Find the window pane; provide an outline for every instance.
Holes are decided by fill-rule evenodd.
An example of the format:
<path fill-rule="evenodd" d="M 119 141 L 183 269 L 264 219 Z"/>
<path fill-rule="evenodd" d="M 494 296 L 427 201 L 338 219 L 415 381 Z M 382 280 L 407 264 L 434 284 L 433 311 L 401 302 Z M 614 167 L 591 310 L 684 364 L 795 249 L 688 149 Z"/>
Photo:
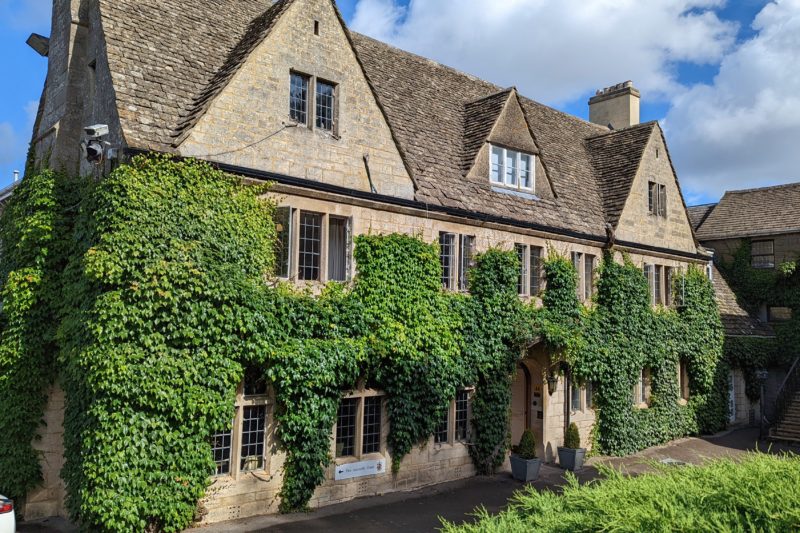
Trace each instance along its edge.
<path fill-rule="evenodd" d="M 381 436 L 381 415 L 382 397 L 369 397 L 364 399 L 363 437 L 363 445 L 362 454 L 376 453 L 380 452 Z"/>
<path fill-rule="evenodd" d="M 503 148 L 492 147 L 491 152 L 491 167 L 490 178 L 493 183 L 502 183 L 504 174 L 503 159 Z"/>
<path fill-rule="evenodd" d="M 458 391 L 457 393 L 455 405 L 455 440 L 466 440 L 468 431 L 468 399 L 469 395 L 468 391 Z"/>
<path fill-rule="evenodd" d="M 576 384 L 573 383 L 571 387 L 571 410 L 576 411 L 581 410 L 581 404 L 580 406 L 581 398 L 581 394 L 580 387 Z"/>
<path fill-rule="evenodd" d="M 442 284 L 445 289 L 453 289 L 455 269 L 456 267 L 455 260 L 455 234 L 441 232 L 440 235 L 440 260 L 442 268 Z"/>
<path fill-rule="evenodd" d="M 467 278 L 468 270 L 474 266 L 473 262 L 475 243 L 475 236 L 462 235 L 460 238 L 460 250 L 459 273 L 459 290 L 465 291 L 468 287 L 468 280 Z"/>
<path fill-rule="evenodd" d="M 320 280 L 320 266 L 322 219 L 322 215 L 317 213 L 301 212 L 300 219 L 298 278 L 301 280 L 312 280 L 316 281 Z"/>
<path fill-rule="evenodd" d="M 594 409 L 594 404 L 593 385 L 591 381 L 587 381 L 585 387 L 586 407 L 590 409 Z"/>
<path fill-rule="evenodd" d="M 654 274 L 653 282 L 654 294 L 654 301 L 657 305 L 662 303 L 662 296 L 661 285 L 662 271 L 663 267 L 656 265 L 653 270 Z"/>
<path fill-rule="evenodd" d="M 657 184 L 654 182 L 648 182 L 648 204 L 649 213 L 653 214 L 657 214 Z"/>
<path fill-rule="evenodd" d="M 349 398 L 341 401 L 337 415 L 336 436 L 336 457 L 353 456 L 355 453 L 356 412 L 358 404 L 358 398 Z"/>
<path fill-rule="evenodd" d="M 290 83 L 290 118 L 300 123 L 307 123 L 307 104 L 308 82 L 308 77 L 297 73 L 292 73 Z"/>
<path fill-rule="evenodd" d="M 316 127 L 329 131 L 333 131 L 334 119 L 334 110 L 335 86 L 321 81 L 317 81 L 316 88 Z"/>
<path fill-rule="evenodd" d="M 672 305 L 672 291 L 673 267 L 665 267 L 664 272 L 664 284 L 665 288 L 664 293 L 664 303 L 667 307 Z"/>
<path fill-rule="evenodd" d="M 648 399 L 648 395 L 647 390 L 649 386 L 649 370 L 645 369 L 642 369 L 640 381 L 640 385 L 639 389 L 640 393 L 640 403 L 647 403 Z"/>
<path fill-rule="evenodd" d="M 770 240 L 763 241 L 753 241 L 751 244 L 751 254 L 752 258 L 751 265 L 755 268 L 774 268 L 775 264 L 774 253 L 774 241 Z"/>
<path fill-rule="evenodd" d="M 653 274 L 653 265 L 644 265 L 644 273 L 646 277 L 647 281 L 649 297 L 649 301 L 652 306 L 653 302 L 654 291 Z"/>
<path fill-rule="evenodd" d="M 449 412 L 449 407 L 444 413 L 438 424 L 434 434 L 434 443 L 444 443 L 448 441 Z"/>
<path fill-rule="evenodd" d="M 580 300 L 583 300 L 584 294 L 582 280 L 582 254 L 578 252 L 572 252 L 572 261 L 576 274 L 577 284 L 576 288 L 577 296 Z"/>
<path fill-rule="evenodd" d="M 348 264 L 348 257 L 350 253 L 348 240 L 349 226 L 349 219 L 330 216 L 329 221 L 328 262 L 328 279 L 335 281 L 346 281 L 349 279 Z"/>
<path fill-rule="evenodd" d="M 587 300 L 591 299 L 593 292 L 593 283 L 594 271 L 595 257 L 587 254 L 584 258 L 584 299 Z"/>
<path fill-rule="evenodd" d="M 518 152 L 506 150 L 505 164 L 506 168 L 505 176 L 505 184 L 509 186 L 517 186 L 517 160 Z"/>
<path fill-rule="evenodd" d="M 532 157 L 528 155 L 521 154 L 520 159 L 520 188 L 531 189 L 532 187 L 532 182 L 531 161 Z"/>
<path fill-rule="evenodd" d="M 658 186 L 658 191 L 659 195 L 658 200 L 658 214 L 662 217 L 666 217 L 667 213 L 666 212 L 666 204 L 667 200 L 666 195 L 666 186 L 662 184 Z"/>
<path fill-rule="evenodd" d="M 276 254 L 276 275 L 285 278 L 289 278 L 290 268 L 291 246 L 291 208 L 287 207 L 278 207 L 275 212 L 275 220 L 277 237 L 275 250 Z"/>
<path fill-rule="evenodd" d="M 212 435 L 211 439 L 211 443 L 213 458 L 216 465 L 216 470 L 215 475 L 222 475 L 230 473 L 231 444 L 232 440 L 232 433 L 230 429 L 226 431 Z"/>
<path fill-rule="evenodd" d="M 515 244 L 515 250 L 517 254 L 519 262 L 518 290 L 518 294 L 525 295 L 528 284 L 527 267 L 527 257 L 526 259 L 527 246 L 523 244 Z"/>
<path fill-rule="evenodd" d="M 241 462 L 240 467 L 242 471 L 247 471 L 260 469 L 264 468 L 264 450 L 266 419 L 266 406 L 262 405 L 256 406 L 244 406 L 243 411 L 242 429 Z"/>
<path fill-rule="evenodd" d="M 535 296 L 539 294 L 542 290 L 543 272 L 543 268 L 541 256 L 542 254 L 542 248 L 540 247 L 530 246 L 530 295 Z"/>
<path fill-rule="evenodd" d="M 263 395 L 267 394 L 267 385 L 263 370 L 262 370 L 257 367 L 249 367 L 245 369 L 244 382 L 244 390 L 243 392 L 245 397 Z"/>

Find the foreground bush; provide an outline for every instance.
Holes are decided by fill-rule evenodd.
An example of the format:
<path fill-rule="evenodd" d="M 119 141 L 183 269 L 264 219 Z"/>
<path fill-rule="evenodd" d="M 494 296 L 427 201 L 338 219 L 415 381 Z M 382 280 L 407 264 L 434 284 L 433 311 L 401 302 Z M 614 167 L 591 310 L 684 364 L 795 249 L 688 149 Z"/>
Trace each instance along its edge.
<path fill-rule="evenodd" d="M 510 532 L 544 531 L 549 532 L 628 531 L 632 532 L 689 531 L 797 531 L 800 527 L 800 459 L 793 456 L 778 457 L 761 454 L 750 454 L 742 461 L 718 460 L 703 466 L 659 467 L 659 472 L 631 478 L 609 468 L 601 468 L 604 479 L 580 486 L 573 476 L 561 495 L 548 492 L 538 492 L 531 487 L 517 493 L 510 503 L 508 510 L 492 517 L 484 510 L 478 511 L 478 523 L 460 526 L 445 524 L 445 533 Z"/>

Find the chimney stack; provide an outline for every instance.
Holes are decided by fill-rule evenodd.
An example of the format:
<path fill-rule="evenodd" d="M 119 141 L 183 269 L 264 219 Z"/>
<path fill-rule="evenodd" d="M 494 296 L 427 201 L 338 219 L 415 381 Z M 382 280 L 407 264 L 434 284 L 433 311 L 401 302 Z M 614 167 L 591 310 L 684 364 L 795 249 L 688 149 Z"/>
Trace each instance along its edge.
<path fill-rule="evenodd" d="M 632 81 L 627 81 L 597 91 L 595 95 L 589 99 L 589 118 L 590 122 L 615 129 L 620 129 L 639 124 L 640 116 L 640 93 L 633 85 Z"/>

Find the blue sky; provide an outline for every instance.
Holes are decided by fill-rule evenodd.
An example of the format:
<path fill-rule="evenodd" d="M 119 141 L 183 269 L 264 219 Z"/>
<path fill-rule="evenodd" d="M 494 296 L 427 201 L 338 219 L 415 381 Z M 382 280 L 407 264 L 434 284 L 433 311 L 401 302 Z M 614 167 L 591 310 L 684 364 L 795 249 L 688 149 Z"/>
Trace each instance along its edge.
<path fill-rule="evenodd" d="M 800 181 L 800 155 L 793 145 L 800 136 L 800 79 L 800 0 L 778 0 L 774 4 L 761 0 L 658 0 L 653 2 L 593 0 L 460 0 L 339 0 L 339 8 L 352 28 L 505 86 L 516 85 L 523 94 L 581 118 L 588 117 L 587 99 L 596 89 L 631 78 L 642 92 L 641 119 L 662 121 L 688 204 L 716 201 L 724 190 Z M 0 0 L 0 71 L 5 82 L 0 87 L 0 187 L 11 183 L 13 170 L 22 169 L 34 115 L 46 73 L 46 61 L 24 43 L 31 31 L 49 36 L 50 0 Z"/>

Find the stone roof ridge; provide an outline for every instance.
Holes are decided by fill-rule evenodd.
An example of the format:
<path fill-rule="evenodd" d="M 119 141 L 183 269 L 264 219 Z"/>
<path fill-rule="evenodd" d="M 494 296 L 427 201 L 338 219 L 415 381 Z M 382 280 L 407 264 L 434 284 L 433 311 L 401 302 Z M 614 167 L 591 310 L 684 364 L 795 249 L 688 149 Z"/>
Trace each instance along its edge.
<path fill-rule="evenodd" d="M 795 188 L 800 189 L 800 181 L 791 183 L 768 186 L 754 188 L 734 190 L 725 192 L 725 195 L 732 194 L 742 194 L 758 192 L 764 192 L 768 191 L 775 190 L 787 189 L 794 190 Z"/>
<path fill-rule="evenodd" d="M 268 35 L 277 21 L 295 0 L 275 0 L 262 14 L 250 21 L 246 31 L 240 40 L 230 51 L 224 63 L 214 75 L 206 86 L 194 99 L 190 108 L 182 112 L 173 134 L 175 139 L 172 146 L 178 146 L 188 135 L 192 129 L 208 109 L 213 101 L 224 89 L 239 70 L 256 47 L 261 44 Z"/>
<path fill-rule="evenodd" d="M 516 86 L 512 86 L 496 92 L 465 102 L 464 106 L 465 108 L 479 104 L 491 99 L 497 98 L 501 96 L 506 96 L 506 97 L 516 90 Z"/>
<path fill-rule="evenodd" d="M 653 120 L 644 122 L 619 129 L 610 129 L 606 131 L 587 137 L 587 140 L 591 140 L 603 137 L 610 136 L 617 134 L 635 131 L 639 129 L 649 129 L 658 124 L 658 120 Z"/>

